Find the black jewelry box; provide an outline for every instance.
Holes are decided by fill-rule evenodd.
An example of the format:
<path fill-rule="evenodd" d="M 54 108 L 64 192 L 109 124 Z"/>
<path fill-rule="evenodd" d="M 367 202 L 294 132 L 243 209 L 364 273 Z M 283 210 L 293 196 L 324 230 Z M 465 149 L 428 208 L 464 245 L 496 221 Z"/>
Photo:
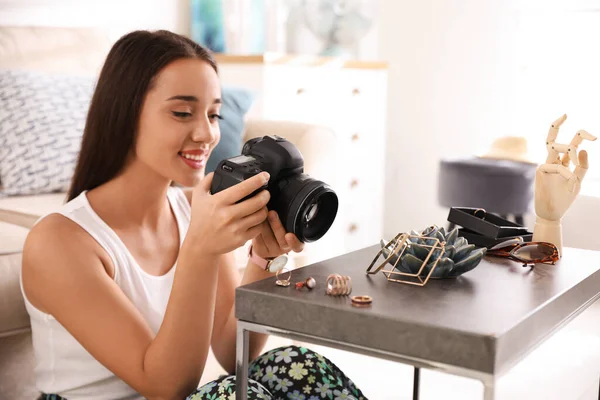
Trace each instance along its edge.
<path fill-rule="evenodd" d="M 465 238 L 469 244 L 473 244 L 478 247 L 483 247 L 490 248 L 502 242 L 519 237 L 521 237 L 524 242 L 528 242 L 532 241 L 533 232 L 528 232 L 525 234 L 513 236 L 498 238 L 490 238 L 476 233 L 464 228 L 459 228 L 458 235 Z"/>
<path fill-rule="evenodd" d="M 514 222 L 505 219 L 497 215 L 491 213 L 487 213 L 484 209 L 479 208 L 461 207 L 452 207 L 449 212 L 448 221 L 464 228 L 471 232 L 478 234 L 491 239 L 496 239 L 501 238 L 505 240 L 510 237 L 519 236 L 530 234 L 527 227 L 522 226 Z"/>

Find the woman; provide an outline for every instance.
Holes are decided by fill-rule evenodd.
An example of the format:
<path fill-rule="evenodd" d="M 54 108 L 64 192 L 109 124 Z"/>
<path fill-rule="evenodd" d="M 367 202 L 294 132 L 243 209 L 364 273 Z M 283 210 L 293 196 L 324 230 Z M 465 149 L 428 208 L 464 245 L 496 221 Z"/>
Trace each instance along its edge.
<path fill-rule="evenodd" d="M 80 153 L 68 199 L 62 209 L 39 220 L 28 236 L 23 255 L 22 288 L 32 325 L 33 342 L 37 360 L 36 377 L 42 398 L 97 399 L 146 398 L 150 399 L 227 398 L 235 391 L 234 376 L 226 376 L 197 390 L 210 346 L 223 368 L 233 374 L 235 367 L 236 321 L 234 315 L 234 291 L 239 282 L 231 252 L 251 239 L 253 254 L 263 259 L 303 249 L 303 244 L 291 233 L 286 233 L 276 213 L 267 211 L 268 190 L 237 203 L 270 179 L 265 172 L 217 194 L 209 194 L 212 174 L 204 177 L 205 162 L 219 140 L 220 85 L 215 62 L 207 50 L 187 38 L 164 31 L 155 32 L 137 31 L 118 39 L 106 58 L 90 105 Z M 294 347 L 276 349 L 258 357 L 268 337 L 256 333 L 250 337 L 250 398 L 355 398 L 363 396 L 346 376 L 325 358 L 306 349 Z M 241 281 L 242 285 L 273 275 L 249 261 Z M 178 188 L 172 182 L 194 189 L 188 193 Z"/>

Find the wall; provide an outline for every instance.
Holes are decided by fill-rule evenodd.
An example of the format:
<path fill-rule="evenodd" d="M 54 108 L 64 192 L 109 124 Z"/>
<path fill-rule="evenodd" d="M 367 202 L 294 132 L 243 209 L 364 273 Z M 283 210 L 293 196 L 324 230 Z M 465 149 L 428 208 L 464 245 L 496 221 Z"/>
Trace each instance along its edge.
<path fill-rule="evenodd" d="M 511 122 L 505 118 L 510 112 L 511 77 L 515 72 L 509 61 L 513 59 L 510 35 L 515 22 L 506 3 L 490 0 L 463 0 L 459 2 L 436 0 L 419 0 L 382 1 L 380 28 L 379 57 L 389 61 L 388 122 L 387 183 L 388 195 L 386 206 L 387 223 L 385 229 L 387 236 L 410 229 L 420 229 L 432 224 L 444 224 L 448 211 L 437 206 L 437 181 L 438 161 L 441 157 L 469 155 L 483 150 L 489 137 L 512 131 Z"/>
<path fill-rule="evenodd" d="M 387 172 L 386 183 L 387 191 L 385 236 L 390 237 L 401 231 L 423 228 L 432 224 L 445 224 L 448 211 L 437 204 L 437 176 L 439 159 L 443 157 L 468 156 L 485 151 L 493 138 L 503 135 L 520 135 L 524 133 L 516 120 L 519 113 L 514 102 L 520 70 L 517 61 L 518 38 L 515 33 L 519 22 L 518 7 L 541 5 L 531 1 L 462 0 L 458 2 L 439 0 L 421 0 L 417 2 L 406 0 L 383 0 L 379 27 L 379 57 L 389 61 Z M 595 218 L 591 226 L 600 226 L 600 197 L 591 195 L 578 198 L 563 220 L 563 232 L 565 245 L 600 249 L 600 238 L 586 233 L 584 221 Z M 544 141 L 548 127 L 542 124 L 539 139 Z M 528 215 L 526 223 L 533 227 L 534 216 Z M 584 189 L 589 191 L 591 182 L 584 182 Z M 556 57 L 561 57 L 561 50 L 556 48 Z"/>
<path fill-rule="evenodd" d="M 422 228 L 433 223 L 445 224 L 447 211 L 437 205 L 437 165 L 441 157 L 471 155 L 485 151 L 493 137 L 522 133 L 514 119 L 517 112 L 514 98 L 519 67 L 515 61 L 518 38 L 514 33 L 519 20 L 515 8 L 565 5 L 565 1 L 517 0 L 462 0 L 458 2 L 446 0 L 379 0 L 379 21 L 360 45 L 360 54 L 365 58 L 377 58 L 389 61 L 387 171 L 386 184 L 387 188 L 385 234 L 388 238 L 400 231 Z M 189 33 L 188 0 L 107 0 L 103 1 L 43 0 L 0 0 L 0 25 L 109 26 L 115 37 L 129 30 L 139 28 L 163 28 L 182 33 Z M 565 218 L 563 229 L 566 245 L 582 244 L 588 247 L 600 247 L 600 241 L 581 227 L 588 218 L 596 218 L 592 226 L 600 226 L 600 197 L 599 193 L 579 198 Z M 305 33 L 305 47 L 319 45 Z M 594 0 L 577 0 L 593 6 Z M 590 184 L 584 181 L 584 191 L 590 189 Z M 531 214 L 526 221 L 532 224 Z"/>
<path fill-rule="evenodd" d="M 140 29 L 151 29 L 164 28 L 180 33 L 185 33 L 189 32 L 188 11 L 189 0 L 105 0 L 101 1 L 83 0 L 0 0 L 0 25 L 23 25 L 85 27 L 94 26 L 107 28 L 115 38 L 129 30 Z"/>

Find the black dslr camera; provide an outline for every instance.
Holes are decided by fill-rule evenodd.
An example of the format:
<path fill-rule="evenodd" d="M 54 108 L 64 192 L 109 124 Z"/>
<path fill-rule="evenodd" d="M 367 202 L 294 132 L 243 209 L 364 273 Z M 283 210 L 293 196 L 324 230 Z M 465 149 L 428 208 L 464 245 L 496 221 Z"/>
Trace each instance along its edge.
<path fill-rule="evenodd" d="M 270 179 L 267 185 L 241 200 L 251 197 L 262 190 L 268 190 L 271 195 L 267 208 L 277 212 L 287 232 L 293 233 L 303 242 L 313 242 L 319 239 L 329 230 L 335 219 L 338 208 L 338 198 L 335 192 L 325 183 L 314 179 L 303 173 L 304 161 L 303 157 L 297 148 L 289 141 L 278 136 L 266 136 L 252 139 L 244 144 L 241 155 L 223 160 L 218 165 L 215 171 L 211 187 L 213 194 L 228 188 L 264 171 L 270 173 Z"/>

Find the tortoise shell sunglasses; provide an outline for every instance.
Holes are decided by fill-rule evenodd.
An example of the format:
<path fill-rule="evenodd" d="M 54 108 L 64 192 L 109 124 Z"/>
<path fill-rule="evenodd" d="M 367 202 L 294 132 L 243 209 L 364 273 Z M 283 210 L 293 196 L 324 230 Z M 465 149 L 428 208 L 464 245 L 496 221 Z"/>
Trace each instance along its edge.
<path fill-rule="evenodd" d="M 487 250 L 486 255 L 496 257 L 506 258 L 523 263 L 523 267 L 532 266 L 537 263 L 548 264 L 555 264 L 559 259 L 559 253 L 557 248 L 554 244 L 546 242 L 530 242 L 508 241 L 499 244 Z"/>

